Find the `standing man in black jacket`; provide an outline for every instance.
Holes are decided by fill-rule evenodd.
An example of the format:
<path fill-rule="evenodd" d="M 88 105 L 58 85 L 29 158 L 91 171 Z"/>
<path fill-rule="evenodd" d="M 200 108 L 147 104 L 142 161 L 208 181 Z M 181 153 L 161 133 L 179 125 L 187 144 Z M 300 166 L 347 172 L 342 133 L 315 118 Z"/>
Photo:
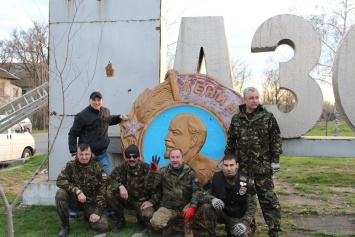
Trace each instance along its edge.
<path fill-rule="evenodd" d="M 120 122 L 128 119 L 127 115 L 124 114 L 120 115 L 110 115 L 110 110 L 102 106 L 103 104 L 103 98 L 100 92 L 94 91 L 90 96 L 89 101 L 90 105 L 76 115 L 74 121 L 73 125 L 70 130 L 68 135 L 69 145 L 69 150 L 73 157 L 75 157 L 77 149 L 77 144 L 83 144 L 81 143 L 90 144 L 91 150 L 95 156 L 96 161 L 103 165 L 106 171 L 107 175 L 109 175 L 111 171 L 108 155 L 106 151 L 110 142 L 108 135 L 108 126 L 119 124 Z"/>

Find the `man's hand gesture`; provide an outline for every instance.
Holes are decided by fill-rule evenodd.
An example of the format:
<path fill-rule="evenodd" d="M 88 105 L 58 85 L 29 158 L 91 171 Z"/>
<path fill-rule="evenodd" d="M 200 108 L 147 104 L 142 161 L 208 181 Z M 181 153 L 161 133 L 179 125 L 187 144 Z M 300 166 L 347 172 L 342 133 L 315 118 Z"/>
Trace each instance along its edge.
<path fill-rule="evenodd" d="M 150 166 L 150 171 L 154 173 L 158 171 L 158 164 L 160 160 L 160 156 L 159 158 L 156 154 L 155 156 L 152 156 L 152 160 Z"/>

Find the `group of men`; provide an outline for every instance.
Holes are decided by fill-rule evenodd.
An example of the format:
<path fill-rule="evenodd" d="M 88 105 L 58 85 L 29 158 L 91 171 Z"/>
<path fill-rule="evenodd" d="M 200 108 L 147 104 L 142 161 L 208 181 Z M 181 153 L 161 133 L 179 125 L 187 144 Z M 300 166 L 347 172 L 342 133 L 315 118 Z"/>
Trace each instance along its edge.
<path fill-rule="evenodd" d="M 124 152 L 125 162 L 119 165 L 110 173 L 110 169 L 100 164 L 103 160 L 96 158 L 104 156 L 108 145 L 107 127 L 127 119 L 126 115 L 111 116 L 109 110 L 102 106 L 102 95 L 98 92 L 93 92 L 90 97 L 90 105 L 75 117 L 74 124 L 69 133 L 69 147 L 74 159 L 67 163 L 58 177 L 57 182 L 58 190 L 56 196 L 57 210 L 62 222 L 62 228 L 58 236 L 67 236 L 70 230 L 69 221 L 69 208 L 76 210 L 83 210 L 84 216 L 94 230 L 101 231 L 108 231 L 108 219 L 104 209 L 108 206 L 115 214 L 117 221 L 111 231 L 121 231 L 125 226 L 124 208 L 132 209 L 136 211 L 137 226 L 142 227 L 149 225 L 156 230 L 162 230 L 164 236 L 169 236 L 172 232 L 175 221 L 179 219 L 183 220 L 185 237 L 193 237 L 193 229 L 199 222 L 203 222 L 208 232 L 210 237 L 216 236 L 216 229 L 217 223 L 224 223 L 227 236 L 251 236 L 256 227 L 254 217 L 257 209 L 256 196 L 258 196 L 259 202 L 265 221 L 269 227 L 269 237 L 275 237 L 279 236 L 281 218 L 281 208 L 274 190 L 272 175 L 280 169 L 279 157 L 282 152 L 280 132 L 276 120 L 272 114 L 259 104 L 259 94 L 256 88 L 249 87 L 244 90 L 244 104 L 239 107 L 239 112 L 234 115 L 229 128 L 226 148 L 221 163 L 221 171 L 215 172 L 203 187 L 194 169 L 184 162 L 184 152 L 178 147 L 171 148 L 168 155 L 169 159 L 169 165 L 158 168 L 160 157 L 154 156 L 150 165 L 142 161 L 138 147 L 132 143 Z M 75 144 L 77 136 L 80 145 Z"/>

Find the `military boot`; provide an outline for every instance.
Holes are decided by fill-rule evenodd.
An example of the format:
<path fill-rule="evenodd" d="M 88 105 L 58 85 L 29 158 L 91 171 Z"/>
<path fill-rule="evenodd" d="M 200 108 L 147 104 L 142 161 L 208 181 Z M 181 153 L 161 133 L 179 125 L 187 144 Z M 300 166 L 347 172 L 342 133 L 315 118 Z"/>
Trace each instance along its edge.
<path fill-rule="evenodd" d="M 140 215 L 137 213 L 136 216 L 137 221 L 136 226 L 141 229 L 144 229 L 146 226 L 145 222 L 141 219 Z"/>
<path fill-rule="evenodd" d="M 126 224 L 124 215 L 119 215 L 121 216 L 118 216 L 116 225 L 113 227 L 111 231 L 113 232 L 117 232 L 121 230 L 125 227 Z"/>
<path fill-rule="evenodd" d="M 217 237 L 216 233 L 214 232 L 216 231 L 210 230 L 207 232 L 209 233 L 209 237 Z"/>
<path fill-rule="evenodd" d="M 185 223 L 184 227 L 184 231 L 185 235 L 183 236 L 188 237 L 193 237 L 194 236 L 193 233 L 192 228 L 187 226 Z"/>
<path fill-rule="evenodd" d="M 270 237 L 279 237 L 279 233 L 277 229 L 273 229 L 269 230 L 268 234 L 269 236 Z"/>
<path fill-rule="evenodd" d="M 173 226 L 170 224 L 168 225 L 164 228 L 162 232 L 163 232 L 163 236 L 170 236 L 171 235 L 173 230 Z"/>
<path fill-rule="evenodd" d="M 62 227 L 58 235 L 60 237 L 66 237 L 69 233 L 70 229 L 69 218 L 62 221 Z"/>

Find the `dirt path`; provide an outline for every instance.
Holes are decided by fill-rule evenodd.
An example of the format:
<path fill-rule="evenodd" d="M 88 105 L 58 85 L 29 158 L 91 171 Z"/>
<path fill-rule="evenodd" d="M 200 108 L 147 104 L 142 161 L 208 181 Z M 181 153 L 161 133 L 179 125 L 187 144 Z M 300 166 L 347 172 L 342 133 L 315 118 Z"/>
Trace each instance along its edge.
<path fill-rule="evenodd" d="M 329 200 L 326 202 L 322 200 L 322 197 L 313 198 L 297 195 L 298 191 L 284 184 L 280 184 L 277 179 L 275 182 L 276 190 L 282 190 L 281 194 L 278 195 L 281 205 L 294 204 L 300 206 L 304 205 L 306 211 L 307 208 L 312 210 L 312 214 L 308 214 L 303 217 L 296 217 L 295 219 L 287 218 L 293 222 L 293 226 L 286 231 L 284 231 L 282 236 L 293 237 L 306 237 L 315 236 L 315 233 L 323 230 L 324 232 L 342 234 L 348 236 L 355 236 L 355 214 L 346 214 L 349 213 L 355 213 L 355 208 L 350 206 L 342 195 L 345 192 L 355 194 L 355 188 L 330 188 L 337 193 L 329 195 Z M 259 208 L 257 221 L 260 223 L 265 223 Z M 290 193 L 290 195 L 283 195 L 283 193 Z M 292 213 L 287 213 L 287 215 L 292 216 Z M 340 215 L 335 213 L 345 213 Z M 264 230 L 263 233 L 267 233 Z"/>

